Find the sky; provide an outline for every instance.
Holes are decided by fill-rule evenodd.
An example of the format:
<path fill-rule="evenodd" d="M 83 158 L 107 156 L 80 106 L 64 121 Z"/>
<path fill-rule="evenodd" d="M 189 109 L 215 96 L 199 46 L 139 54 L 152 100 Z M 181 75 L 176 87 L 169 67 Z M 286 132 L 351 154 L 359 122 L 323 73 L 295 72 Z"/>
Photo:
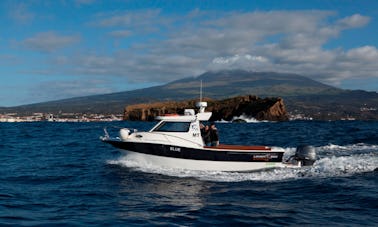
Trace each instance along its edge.
<path fill-rule="evenodd" d="M 181 78 L 197 76 L 209 70 L 240 69 L 255 71 L 269 71 L 300 74 L 323 83 L 346 89 L 360 89 L 378 92 L 378 1 L 374 0 L 253 0 L 164 0 L 52 0 L 48 1 L 36 0 L 1 0 L 0 8 L 0 106 L 14 106 L 80 96 L 118 92 L 159 85 Z"/>

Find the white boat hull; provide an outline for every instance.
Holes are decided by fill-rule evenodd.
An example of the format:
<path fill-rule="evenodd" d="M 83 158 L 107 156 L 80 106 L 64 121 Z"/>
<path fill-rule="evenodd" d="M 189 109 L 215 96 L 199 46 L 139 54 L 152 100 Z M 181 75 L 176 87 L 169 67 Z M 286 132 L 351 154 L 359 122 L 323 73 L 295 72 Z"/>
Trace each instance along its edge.
<path fill-rule="evenodd" d="M 146 166 L 160 168 L 185 169 L 189 170 L 206 171 L 233 171 L 237 172 L 244 171 L 253 171 L 272 168 L 285 167 L 295 167 L 293 166 L 288 166 L 280 162 L 248 162 L 216 161 L 200 160 L 184 159 L 168 157 L 160 156 L 153 155 L 130 151 L 123 150 L 122 152 L 127 155 L 127 157 L 143 166 Z"/>

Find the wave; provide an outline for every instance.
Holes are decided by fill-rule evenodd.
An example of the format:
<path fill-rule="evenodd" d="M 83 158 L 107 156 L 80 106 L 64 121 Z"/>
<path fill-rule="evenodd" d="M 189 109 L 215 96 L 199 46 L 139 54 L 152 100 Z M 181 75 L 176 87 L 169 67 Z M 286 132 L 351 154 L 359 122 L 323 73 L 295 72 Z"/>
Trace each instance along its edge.
<path fill-rule="evenodd" d="M 323 156 L 337 156 L 335 157 L 363 154 L 372 153 L 370 152 L 377 153 L 378 151 L 378 145 L 371 144 L 357 143 L 358 144 L 342 145 L 344 146 L 339 145 L 331 144 L 323 146 L 316 148 L 316 151 L 318 155 Z"/>
<path fill-rule="evenodd" d="M 322 150 L 343 150 L 347 151 L 364 150 L 378 150 L 378 145 L 361 143 L 357 143 L 357 144 L 346 145 L 342 146 L 333 144 L 329 144 L 321 147 L 318 147 Z"/>
<path fill-rule="evenodd" d="M 227 121 L 222 119 L 223 120 L 217 121 L 215 122 L 220 123 L 231 123 L 237 121 L 239 121 L 247 123 L 255 123 L 270 122 L 265 120 L 264 121 L 260 121 L 252 117 L 250 117 L 244 114 L 243 114 L 239 116 L 234 116 L 231 121 Z"/>
<path fill-rule="evenodd" d="M 333 144 L 315 148 L 319 152 L 320 156 L 313 166 L 294 169 L 290 168 L 281 168 L 251 172 L 233 172 L 211 171 L 197 171 L 181 169 L 162 168 L 162 167 L 157 168 L 146 163 L 142 163 L 128 156 L 123 156 L 116 160 L 110 160 L 106 162 L 109 164 L 130 168 L 136 171 L 140 171 L 149 173 L 160 174 L 182 178 L 191 177 L 205 181 L 229 182 L 252 181 L 267 181 L 265 182 L 318 178 L 346 177 L 362 173 L 375 171 L 378 167 L 378 145 L 357 144 L 344 146 L 334 145 Z M 285 148 L 285 154 L 284 158 L 294 154 L 296 148 Z M 340 155 L 339 151 L 349 151 L 348 154 L 344 154 Z M 333 150 L 334 154 L 325 156 L 325 154 L 332 153 Z M 354 150 L 355 153 L 349 153 Z"/>

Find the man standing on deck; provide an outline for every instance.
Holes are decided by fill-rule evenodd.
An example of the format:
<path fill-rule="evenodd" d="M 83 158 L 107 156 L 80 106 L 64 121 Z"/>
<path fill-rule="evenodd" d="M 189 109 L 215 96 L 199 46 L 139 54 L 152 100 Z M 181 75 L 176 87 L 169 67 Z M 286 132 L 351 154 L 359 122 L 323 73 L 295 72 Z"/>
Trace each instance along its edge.
<path fill-rule="evenodd" d="M 219 144 L 219 137 L 217 129 L 215 126 L 216 125 L 212 122 L 210 126 L 210 131 L 211 145 L 214 146 L 218 146 Z"/>
<path fill-rule="evenodd" d="M 207 124 L 206 126 L 204 126 L 203 134 L 202 135 L 204 142 L 205 146 L 210 146 L 212 145 L 211 140 L 211 133 L 210 128 Z"/>

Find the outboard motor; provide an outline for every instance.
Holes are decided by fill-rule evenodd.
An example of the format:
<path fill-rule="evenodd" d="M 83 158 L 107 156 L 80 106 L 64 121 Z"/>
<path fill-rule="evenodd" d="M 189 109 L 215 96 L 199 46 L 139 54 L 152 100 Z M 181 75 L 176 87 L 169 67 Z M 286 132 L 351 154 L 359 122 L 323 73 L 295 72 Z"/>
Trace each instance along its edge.
<path fill-rule="evenodd" d="M 315 148 L 312 146 L 305 145 L 301 145 L 297 147 L 295 154 L 293 158 L 298 161 L 301 161 L 303 167 L 304 166 L 312 166 L 313 164 L 316 160 L 316 155 Z"/>

